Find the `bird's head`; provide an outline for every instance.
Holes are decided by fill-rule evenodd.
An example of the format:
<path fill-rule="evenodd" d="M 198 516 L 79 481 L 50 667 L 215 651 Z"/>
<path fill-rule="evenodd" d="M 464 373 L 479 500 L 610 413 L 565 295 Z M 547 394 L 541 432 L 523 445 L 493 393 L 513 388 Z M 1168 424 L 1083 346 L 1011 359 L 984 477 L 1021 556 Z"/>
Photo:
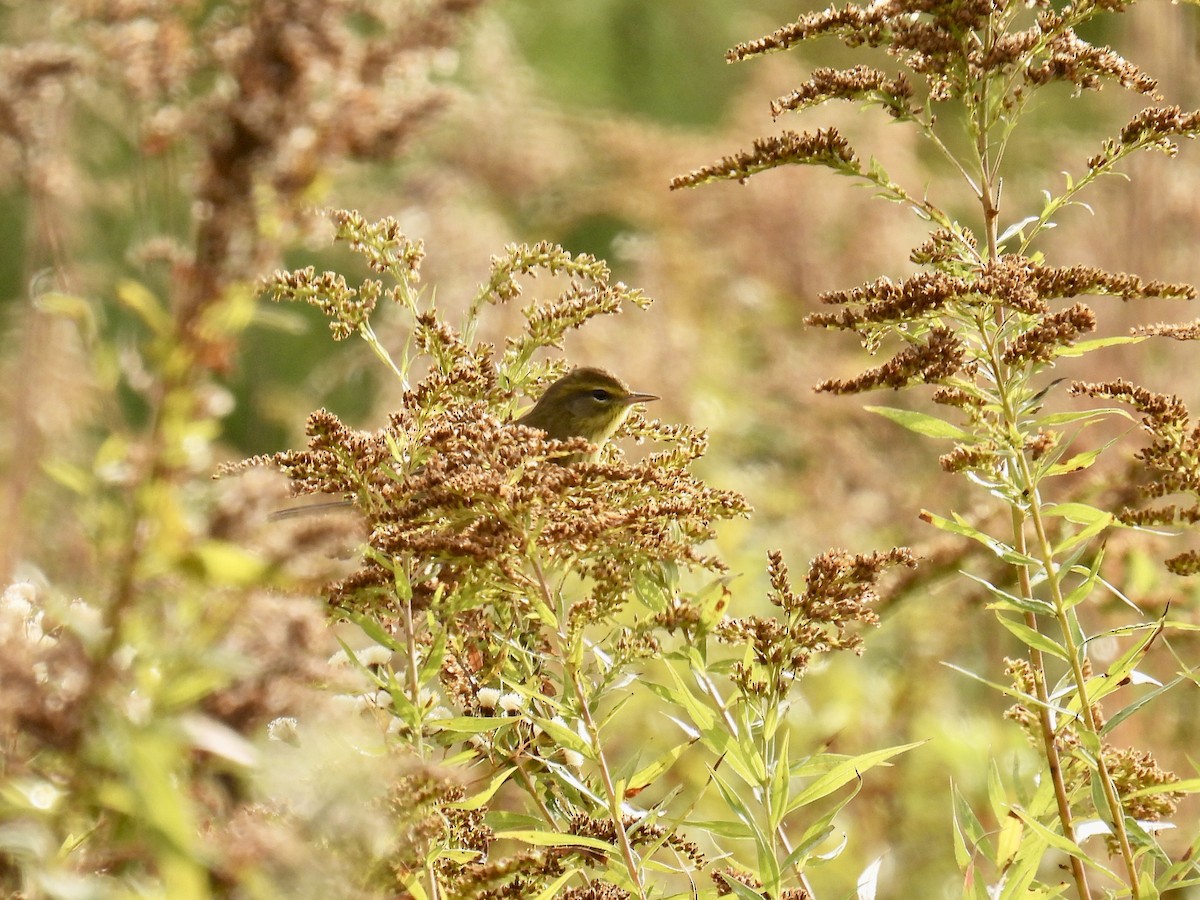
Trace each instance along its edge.
<path fill-rule="evenodd" d="M 656 395 L 632 391 L 613 375 L 599 368 L 584 367 L 575 369 L 549 386 L 532 410 L 518 420 L 519 424 L 541 429 L 552 439 L 560 440 L 581 437 L 598 446 L 607 441 L 626 417 L 634 404 L 659 399 Z"/>

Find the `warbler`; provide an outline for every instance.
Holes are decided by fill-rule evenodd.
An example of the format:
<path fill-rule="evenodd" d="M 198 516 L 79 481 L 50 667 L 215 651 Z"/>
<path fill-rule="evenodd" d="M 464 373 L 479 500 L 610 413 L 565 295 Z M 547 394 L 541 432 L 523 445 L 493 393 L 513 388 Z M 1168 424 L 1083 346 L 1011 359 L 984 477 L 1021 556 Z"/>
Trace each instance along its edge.
<path fill-rule="evenodd" d="M 540 429 L 551 439 L 563 441 L 578 437 L 586 439 L 598 448 L 591 458 L 595 459 L 599 451 L 629 414 L 633 405 L 658 399 L 657 395 L 631 391 L 613 375 L 599 368 L 581 367 L 573 370 L 550 385 L 531 410 L 516 420 L 515 424 Z M 569 458 L 566 462 L 577 462 L 581 459 Z"/>
<path fill-rule="evenodd" d="M 596 446 L 596 451 L 588 456 L 573 454 L 557 461 L 564 465 L 585 461 L 595 461 L 601 449 L 629 414 L 634 405 L 659 399 L 658 395 L 631 391 L 617 378 L 603 369 L 580 366 L 552 383 L 529 411 L 513 423 L 543 431 L 550 439 L 564 441 L 581 437 Z M 345 499 L 275 511 L 269 518 L 275 520 L 353 506 L 353 500 Z"/>

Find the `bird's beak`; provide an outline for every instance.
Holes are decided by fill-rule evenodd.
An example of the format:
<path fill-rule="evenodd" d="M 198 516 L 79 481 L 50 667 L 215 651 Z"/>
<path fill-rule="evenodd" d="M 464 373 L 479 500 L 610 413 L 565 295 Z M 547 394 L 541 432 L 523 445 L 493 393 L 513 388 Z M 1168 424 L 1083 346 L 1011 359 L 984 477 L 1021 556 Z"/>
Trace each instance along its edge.
<path fill-rule="evenodd" d="M 638 403 L 647 402 L 660 399 L 660 396 L 647 393 L 638 393 L 634 392 L 626 396 L 623 401 L 625 405 L 632 405 Z"/>

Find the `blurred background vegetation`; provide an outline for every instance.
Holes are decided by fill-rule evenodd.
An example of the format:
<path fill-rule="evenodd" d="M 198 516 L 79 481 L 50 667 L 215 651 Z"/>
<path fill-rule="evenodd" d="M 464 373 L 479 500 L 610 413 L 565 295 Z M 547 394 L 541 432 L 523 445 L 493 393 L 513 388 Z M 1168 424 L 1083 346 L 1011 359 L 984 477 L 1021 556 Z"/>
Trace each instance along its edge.
<path fill-rule="evenodd" d="M 249 517 L 237 495 L 258 490 L 249 480 L 209 481 L 218 462 L 299 445 L 306 413 L 323 405 L 357 427 L 377 427 L 400 389 L 359 343 L 333 344 L 317 312 L 256 302 L 248 285 L 278 266 L 354 267 L 313 211 L 332 205 L 395 218 L 429 250 L 423 274 L 445 310 L 466 303 L 504 243 L 549 240 L 608 259 L 617 277 L 657 299 L 649 312 L 619 316 L 572 335 L 563 352 L 573 363 L 606 366 L 638 389 L 662 394 L 657 415 L 709 428 L 712 446 L 702 471 L 711 484 L 743 491 L 757 511 L 752 520 L 725 528 L 719 541 L 745 603 L 763 595 L 767 548 L 801 561 L 835 545 L 857 551 L 908 543 L 928 558 L 918 581 L 897 588 L 862 659 L 842 659 L 810 677 L 795 715 L 799 739 L 847 753 L 927 738 L 928 744 L 870 779 L 842 822 L 850 849 L 813 882 L 843 896 L 868 861 L 885 854 L 883 897 L 956 896 L 959 876 L 952 857 L 950 780 L 973 799 L 985 796 L 989 760 L 1019 766 L 1023 738 L 1000 718 L 1004 699 L 942 666 L 945 660 L 1000 681 L 1005 637 L 980 622 L 982 598 L 952 572 L 987 567 L 917 521 L 920 508 L 967 511 L 979 500 L 939 467 L 928 443 L 862 411 L 858 400 L 812 394 L 814 382 L 859 371 L 863 352 L 850 340 L 802 329 L 819 292 L 906 273 L 922 223 L 819 170 L 781 170 L 748 183 L 669 193 L 668 180 L 773 130 L 766 104 L 845 52 L 831 43 L 729 67 L 723 51 L 793 18 L 793 3 L 704 0 L 529 0 L 372 3 L 61 0 L 0 3 L 0 301 L 5 339 L 0 347 L 0 548 L 6 583 L 25 580 L 66 609 L 74 597 L 103 608 L 136 582 L 168 594 L 191 578 L 179 611 L 148 616 L 162 658 L 180 654 L 208 622 L 220 653 L 212 683 L 231 684 L 254 652 L 282 659 L 301 652 L 269 629 L 320 611 L 300 594 L 284 612 L 275 593 L 232 611 L 214 601 L 273 578 L 314 591 L 325 555 L 313 548 L 286 548 L 263 570 L 263 549 L 216 562 L 208 538 L 266 541 L 267 525 L 224 527 L 221 517 Z M 1186 145 L 1178 161 L 1145 154 L 1130 165 L 1131 181 L 1110 180 L 1066 217 L 1047 253 L 1052 264 L 1090 263 L 1151 278 L 1200 282 L 1200 153 Z M 1058 103 L 1042 99 L 1039 132 L 1012 149 L 1026 163 L 1004 189 L 1012 211 L 1081 163 L 1141 105 L 1111 90 L 1070 102 L 1064 87 Z M 1147 2 L 1095 34 L 1158 77 L 1168 102 L 1200 107 L 1196 9 Z M 935 191 L 958 188 L 904 129 L 848 107 L 815 112 L 801 127 L 835 123 L 861 152 L 878 154 L 897 179 Z M 1115 538 L 1108 563 L 1142 606 L 1199 621 L 1193 587 L 1158 570 L 1156 548 Z M 1123 377 L 1200 403 L 1194 350 L 1160 343 L 1107 352 L 1112 369 L 1087 378 Z M 1193 691 L 1162 700 L 1151 733 L 1127 735 L 1188 776 L 1187 754 L 1200 742 Z M 1195 312 L 1165 304 L 1152 308 L 1101 306 L 1101 334 L 1120 333 L 1136 322 L 1191 319 Z M 237 720 L 234 730 L 257 742 L 267 720 L 309 701 L 302 695 Z M 232 645 L 212 620 L 214 607 L 248 634 Z M 1121 471 L 1089 473 L 1081 492 L 1122 483 Z M 305 631 L 304 653 L 337 650 L 328 638 Z M 155 510 L 159 557 L 147 550 L 146 510 Z M 486 339 L 503 340 L 508 312 L 498 310 Z M 405 343 L 381 315 L 376 326 L 387 344 Z M 21 774 L 15 751 L 0 774 Z M 9 710 L 4 742 L 17 749 Z M 167 493 L 175 530 L 162 526 Z"/>

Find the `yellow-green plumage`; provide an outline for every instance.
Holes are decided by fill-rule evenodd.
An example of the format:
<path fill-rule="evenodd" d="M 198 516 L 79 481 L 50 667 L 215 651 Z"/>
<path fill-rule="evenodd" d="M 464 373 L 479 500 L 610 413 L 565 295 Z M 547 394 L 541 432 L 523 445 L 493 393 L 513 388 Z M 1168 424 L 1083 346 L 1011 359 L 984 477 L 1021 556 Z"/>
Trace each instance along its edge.
<path fill-rule="evenodd" d="M 609 439 L 626 417 L 634 404 L 659 399 L 656 395 L 631 391 L 616 377 L 601 369 L 590 367 L 576 368 L 550 385 L 532 409 L 517 420 L 518 424 L 542 430 L 552 439 L 563 440 L 580 437 L 600 447 Z"/>

